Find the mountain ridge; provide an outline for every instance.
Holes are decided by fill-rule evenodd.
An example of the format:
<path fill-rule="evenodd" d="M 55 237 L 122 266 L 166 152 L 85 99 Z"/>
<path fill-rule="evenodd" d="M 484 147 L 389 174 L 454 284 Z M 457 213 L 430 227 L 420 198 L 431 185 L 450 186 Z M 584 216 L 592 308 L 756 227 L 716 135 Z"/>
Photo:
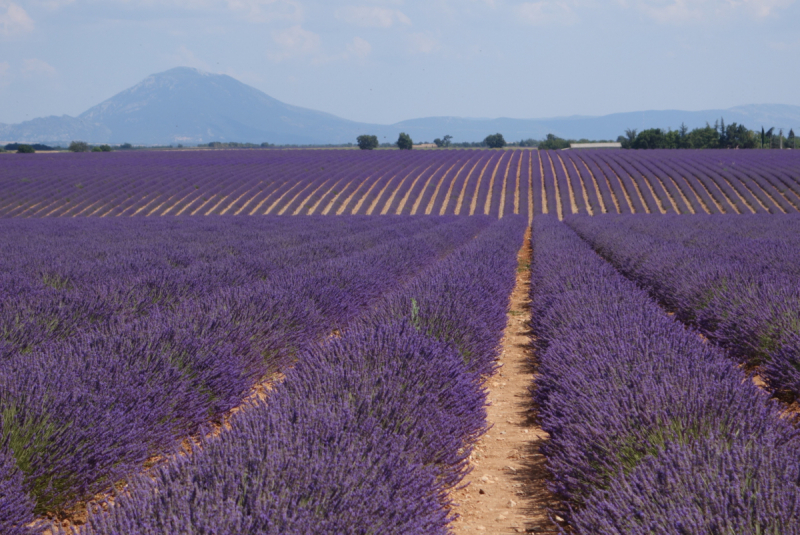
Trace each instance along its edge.
<path fill-rule="evenodd" d="M 327 113 L 284 103 L 227 75 L 213 74 L 186 67 L 177 67 L 151 76 L 90 108 L 76 117 L 66 115 L 42 117 L 16 124 L 0 124 L 0 139 L 4 141 L 66 143 L 78 139 L 96 143 L 130 143 L 147 145 L 194 144 L 222 141 L 286 144 L 337 144 L 353 142 L 359 134 L 376 134 L 382 142 L 393 142 L 401 131 L 407 132 L 417 141 L 430 141 L 448 134 L 456 141 L 480 141 L 487 135 L 500 131 L 508 141 L 529 138 L 539 139 L 550 133 L 566 138 L 615 139 L 629 128 L 677 128 L 684 122 L 690 129 L 724 118 L 727 123 L 736 122 L 753 129 L 763 126 L 787 129 L 800 126 L 800 106 L 773 104 L 744 105 L 726 109 L 694 111 L 666 110 L 615 113 L 603 116 L 566 116 L 535 119 L 454 117 L 450 116 L 417 118 L 386 125 L 356 122 Z"/>

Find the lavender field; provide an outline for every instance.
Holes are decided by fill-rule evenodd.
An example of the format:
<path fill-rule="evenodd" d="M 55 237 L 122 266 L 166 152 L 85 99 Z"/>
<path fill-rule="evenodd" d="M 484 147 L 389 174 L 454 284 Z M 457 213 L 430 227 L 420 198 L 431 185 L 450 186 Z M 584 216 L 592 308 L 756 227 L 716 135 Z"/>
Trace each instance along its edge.
<path fill-rule="evenodd" d="M 468 215 L 483 214 L 497 217 L 516 213 L 530 219 L 537 214 L 556 214 L 561 218 L 571 214 L 702 214 L 797 213 L 800 207 L 800 153 L 789 151 L 704 150 L 700 151 L 532 151 L 528 150 L 364 151 L 328 150 L 234 150 L 15 155 L 7 153 L 0 158 L 0 217 L 74 217 L 210 215 Z"/>
<path fill-rule="evenodd" d="M 486 408 L 498 398 L 490 383 L 501 375 L 510 296 L 526 273 L 526 354 L 536 379 L 519 396 L 529 426 L 538 426 L 547 437 L 529 456 L 543 456 L 542 486 L 555 498 L 546 513 L 551 531 L 587 534 L 800 534 L 800 261 L 800 158 L 791 151 L 377 151 L 245 150 L 1 156 L 0 161 L 0 496 L 0 533 L 4 535 L 410 533 L 459 533 L 455 492 L 478 465 L 475 445 L 492 431 Z M 541 509 L 527 483 L 510 495 Z M 532 258 L 521 254 L 529 231 Z"/>
<path fill-rule="evenodd" d="M 552 436 L 544 448 L 556 492 L 565 500 L 561 513 L 578 533 L 631 534 L 673 533 L 680 534 L 800 534 L 800 436 L 795 422 L 781 413 L 785 409 L 734 367 L 723 349 L 710 345 L 670 316 L 642 289 L 601 258 L 565 224 L 548 217 L 534 219 L 534 258 L 532 287 L 533 327 L 542 362 L 535 392 L 544 427 Z M 699 220 L 690 218 L 683 220 L 691 226 Z M 625 236 L 628 231 L 621 225 L 618 235 Z M 715 220 L 722 225 L 728 218 Z"/>
<path fill-rule="evenodd" d="M 199 453 L 166 464 L 156 477 L 165 489 L 152 489 L 150 475 L 133 481 L 111 516 L 93 516 L 87 532 L 142 533 L 353 532 L 360 525 L 388 525 L 409 533 L 443 531 L 448 521 L 446 491 L 461 480 L 472 439 L 486 427 L 480 376 L 491 373 L 525 224 L 523 218 L 480 218 L 385 217 L 306 218 L 188 218 L 6 221 L 3 225 L 0 397 L 2 440 L 0 452 L 0 531 L 11 534 L 42 532 L 42 515 L 66 510 L 138 472 L 153 456 L 176 455 L 184 436 L 200 437 Z M 278 372 L 287 374 L 265 405 L 252 389 Z M 214 438 L 209 434 L 231 408 L 248 406 L 230 421 L 231 430 Z M 179 502 L 148 501 L 165 493 L 174 495 Z M 222 525 L 217 508 L 224 507 L 230 526 Z"/>

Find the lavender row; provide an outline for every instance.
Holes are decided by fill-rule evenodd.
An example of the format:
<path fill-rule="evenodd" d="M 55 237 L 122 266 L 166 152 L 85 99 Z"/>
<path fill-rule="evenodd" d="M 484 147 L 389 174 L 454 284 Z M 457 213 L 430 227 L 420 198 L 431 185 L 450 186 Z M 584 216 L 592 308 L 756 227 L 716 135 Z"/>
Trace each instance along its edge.
<path fill-rule="evenodd" d="M 97 220 L 85 221 L 8 221 L 4 223 L 0 245 L 6 253 L 0 261 L 0 330 L 0 356 L 13 350 L 26 352 L 39 343 L 75 335 L 82 325 L 106 331 L 147 315 L 151 310 L 171 310 L 187 299 L 197 300 L 222 288 L 238 286 L 315 262 L 325 261 L 376 246 L 387 239 L 401 237 L 409 230 L 436 226 L 436 221 L 399 221 L 389 219 L 345 218 L 323 225 L 317 220 L 287 220 L 272 218 L 246 219 L 226 218 L 222 220 L 150 220 L 141 222 Z"/>
<path fill-rule="evenodd" d="M 794 427 L 780 416 L 779 407 L 737 370 L 720 350 L 707 344 L 663 312 L 648 295 L 606 263 L 566 225 L 547 217 L 534 219 L 532 283 L 533 330 L 538 339 L 540 367 L 535 392 L 543 427 L 551 436 L 543 451 L 553 478 L 552 487 L 565 501 L 561 512 L 576 533 L 628 535 L 662 533 L 800 534 L 800 436 Z"/>
<path fill-rule="evenodd" d="M 702 333 L 727 349 L 731 355 L 761 372 L 769 387 L 782 398 L 793 399 L 800 395 L 800 242 L 800 219 L 796 215 L 774 216 L 751 215 L 746 217 L 697 216 L 689 218 L 612 217 L 589 220 L 582 218 L 569 219 L 569 223 L 604 256 L 678 314 L 679 318 L 699 329 Z"/>
<path fill-rule="evenodd" d="M 232 419 L 232 430 L 207 441 L 193 453 L 159 470 L 154 479 L 137 477 L 107 514 L 93 515 L 84 533 L 120 534 L 177 533 L 449 533 L 448 491 L 463 477 L 472 441 L 485 430 L 485 394 L 481 386 L 481 373 L 492 369 L 502 332 L 524 225 L 523 218 L 506 218 L 483 231 L 475 239 L 378 302 L 371 312 L 347 328 L 342 336 L 305 351 L 266 401 L 259 401 Z"/>
<path fill-rule="evenodd" d="M 427 205 L 445 171 L 452 167 L 444 181 L 448 184 L 463 163 L 475 157 L 491 157 L 493 153 L 478 151 L 422 152 L 411 155 L 396 152 L 302 151 L 247 151 L 172 153 L 114 153 L 101 160 L 66 154 L 37 161 L 7 160 L 0 176 L 0 215 L 5 217 L 106 216 L 133 216 L 215 214 L 233 215 L 280 214 L 362 213 L 375 203 L 379 213 L 392 205 L 391 213 L 397 213 L 398 204 L 413 183 L 414 190 L 402 213 L 408 213 L 415 204 Z M 387 190 L 369 188 L 377 181 L 393 185 Z M 441 211 L 445 196 L 437 197 L 436 213 Z M 402 195 L 391 197 L 397 187 L 403 188 Z M 431 174 L 437 169 L 442 173 L 430 182 Z M 410 180 L 400 180 L 410 174 Z M 425 207 L 415 213 L 425 213 Z"/>
<path fill-rule="evenodd" d="M 23 487 L 35 503 L 34 513 L 56 510 L 101 490 L 138 467 L 152 455 L 168 452 L 182 436 L 203 431 L 204 426 L 242 401 L 256 380 L 285 367 L 303 348 L 356 317 L 376 299 L 489 224 L 488 220 L 440 219 L 432 226 L 420 217 L 415 225 L 406 225 L 405 236 L 388 231 L 380 245 L 273 274 L 267 279 L 228 287 L 179 303 L 174 310 L 152 309 L 147 316 L 101 328 L 77 324 L 78 334 L 8 354 L 0 374 L 0 402 L 3 436 L 24 477 Z M 305 224 L 321 223 L 310 219 Z"/>
<path fill-rule="evenodd" d="M 456 197 L 466 192 L 466 208 L 458 212 L 464 216 L 475 203 L 476 213 L 511 214 L 514 195 L 525 196 L 529 180 L 534 193 L 532 203 L 520 202 L 512 211 L 527 216 L 543 213 L 556 213 L 559 203 L 563 213 L 786 213 L 800 211 L 800 156 L 794 151 L 518 151 L 362 151 L 277 150 L 262 151 L 123 152 L 101 155 L 55 154 L 34 158 L 6 155 L 0 175 L 0 217 L 70 217 L 188 215 L 262 215 L 404 213 L 456 214 Z M 502 199 L 502 184 L 508 178 L 514 185 Z M 521 163 L 520 184 L 517 188 L 515 171 Z M 490 191 L 489 184 L 496 168 L 495 185 Z"/>

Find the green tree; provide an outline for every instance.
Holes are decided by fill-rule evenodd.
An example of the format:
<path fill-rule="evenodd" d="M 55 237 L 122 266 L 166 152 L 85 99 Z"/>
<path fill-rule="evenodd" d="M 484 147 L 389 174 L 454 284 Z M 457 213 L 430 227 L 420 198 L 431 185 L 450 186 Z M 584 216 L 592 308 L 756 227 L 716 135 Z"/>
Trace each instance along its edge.
<path fill-rule="evenodd" d="M 717 129 L 706 123 L 705 127 L 692 130 L 688 136 L 689 148 L 698 149 L 702 149 L 719 148 L 719 135 Z"/>
<path fill-rule="evenodd" d="M 761 135 L 764 139 L 763 143 L 762 141 L 762 146 L 766 145 L 766 148 L 770 148 L 771 150 L 773 144 L 773 140 L 774 126 Z M 763 132 L 763 127 L 762 130 Z"/>
<path fill-rule="evenodd" d="M 35 153 L 35 150 L 33 146 L 26 144 L 21 144 L 19 145 L 18 146 L 17 153 Z"/>
<path fill-rule="evenodd" d="M 373 135 L 361 135 L 357 137 L 357 141 L 358 147 L 362 150 L 373 150 L 379 146 L 379 142 L 377 136 Z"/>
<path fill-rule="evenodd" d="M 67 149 L 72 152 L 88 152 L 90 149 L 88 143 L 81 141 L 72 141 Z"/>
<path fill-rule="evenodd" d="M 617 141 L 621 143 L 623 149 L 630 149 L 636 139 L 637 135 L 637 129 L 626 129 L 624 136 L 620 136 Z"/>
<path fill-rule="evenodd" d="M 623 148 L 644 149 L 696 149 L 719 148 L 755 148 L 759 143 L 759 134 L 737 123 L 726 124 L 723 118 L 715 122 L 714 127 L 707 123 L 704 127 L 695 129 L 690 131 L 683 123 L 679 130 L 663 130 L 658 128 L 645 130 L 639 133 L 634 130 L 626 130 L 626 136 L 619 136 L 618 141 L 622 143 Z M 765 132 L 762 127 L 761 137 L 762 146 L 781 142 L 772 141 L 773 129 Z"/>
<path fill-rule="evenodd" d="M 746 128 L 744 125 L 740 125 L 734 122 L 727 126 L 724 138 L 724 146 L 721 140 L 720 146 L 724 148 L 755 148 L 757 143 L 755 133 Z"/>
<path fill-rule="evenodd" d="M 678 135 L 678 139 L 677 148 L 684 149 L 689 148 L 689 142 L 688 138 L 689 130 L 685 123 L 682 123 L 678 131 L 677 130 Z"/>
<path fill-rule="evenodd" d="M 502 148 L 506 146 L 506 142 L 502 134 L 498 133 L 496 134 L 487 136 L 484 140 L 484 144 L 490 148 Z"/>
<path fill-rule="evenodd" d="M 648 129 L 638 133 L 635 138 L 630 144 L 630 148 L 637 149 L 661 149 L 670 148 L 670 140 L 666 132 L 662 131 L 659 127 L 654 129 Z"/>
<path fill-rule="evenodd" d="M 442 139 L 438 138 L 434 139 L 434 143 L 437 147 L 442 148 L 446 148 L 451 146 L 451 144 L 452 136 L 448 135 L 445 135 Z"/>
<path fill-rule="evenodd" d="M 401 132 L 398 138 L 397 145 L 399 149 L 404 150 L 412 150 L 413 146 L 413 142 L 411 137 L 407 133 Z"/>
<path fill-rule="evenodd" d="M 570 141 L 556 136 L 553 134 L 547 134 L 546 138 L 537 145 L 540 150 L 558 150 L 568 148 L 570 147 Z"/>
<path fill-rule="evenodd" d="M 787 145 L 792 148 L 795 149 L 797 148 L 796 136 L 792 129 L 790 129 L 787 139 Z"/>

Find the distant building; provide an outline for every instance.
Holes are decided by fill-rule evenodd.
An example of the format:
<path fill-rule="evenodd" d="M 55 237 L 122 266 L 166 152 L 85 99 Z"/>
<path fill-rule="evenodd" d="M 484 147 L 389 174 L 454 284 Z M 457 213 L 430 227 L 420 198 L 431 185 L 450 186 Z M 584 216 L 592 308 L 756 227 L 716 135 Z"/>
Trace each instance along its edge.
<path fill-rule="evenodd" d="M 420 148 L 424 149 L 431 148 L 435 148 L 438 146 L 433 143 L 423 143 L 419 144 L 413 145 L 414 148 Z"/>
<path fill-rule="evenodd" d="M 574 143 L 570 144 L 570 149 L 607 149 L 622 148 L 621 143 L 617 142 L 605 142 L 601 143 Z"/>

